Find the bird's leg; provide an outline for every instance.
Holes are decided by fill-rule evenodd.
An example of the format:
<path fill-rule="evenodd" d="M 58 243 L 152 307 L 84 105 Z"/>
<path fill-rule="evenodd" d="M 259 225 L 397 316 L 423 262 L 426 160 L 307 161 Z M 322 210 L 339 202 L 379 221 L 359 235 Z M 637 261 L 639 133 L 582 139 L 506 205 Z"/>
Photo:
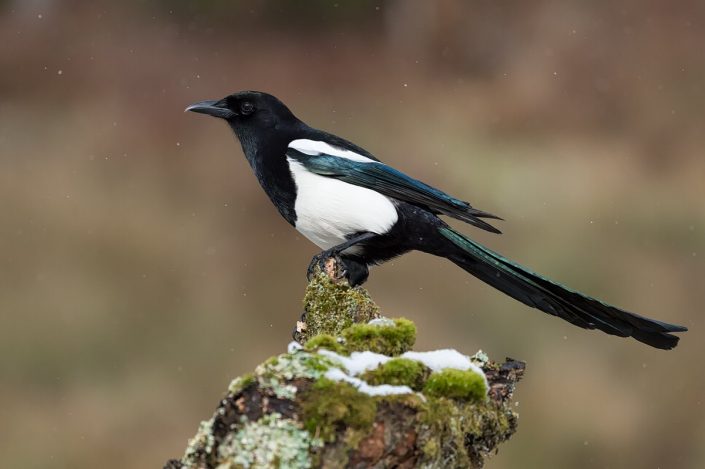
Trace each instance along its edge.
<path fill-rule="evenodd" d="M 328 258 L 334 258 L 341 266 L 346 264 L 340 259 L 339 254 L 351 247 L 379 235 L 369 232 L 365 232 L 356 235 L 345 242 L 323 251 L 313 257 L 307 269 L 307 277 L 310 281 L 316 272 L 316 267 L 320 268 L 323 271 L 325 271 L 325 263 Z M 364 275 L 363 281 L 368 276 Z"/>
<path fill-rule="evenodd" d="M 347 279 L 350 286 L 354 287 L 363 284 L 367 279 L 369 275 L 369 269 L 367 263 L 360 259 L 345 256 L 341 258 L 344 270 L 344 275 Z"/>

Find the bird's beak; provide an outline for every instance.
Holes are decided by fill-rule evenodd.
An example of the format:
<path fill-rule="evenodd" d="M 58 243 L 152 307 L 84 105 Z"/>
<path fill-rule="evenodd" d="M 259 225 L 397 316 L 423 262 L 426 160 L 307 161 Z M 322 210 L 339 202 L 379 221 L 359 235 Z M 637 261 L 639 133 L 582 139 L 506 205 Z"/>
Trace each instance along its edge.
<path fill-rule="evenodd" d="M 226 107 L 224 100 L 216 101 L 218 100 L 208 100 L 196 103 L 189 106 L 185 110 L 186 113 L 188 111 L 205 114 L 220 118 L 227 119 L 234 116 L 234 112 Z"/>

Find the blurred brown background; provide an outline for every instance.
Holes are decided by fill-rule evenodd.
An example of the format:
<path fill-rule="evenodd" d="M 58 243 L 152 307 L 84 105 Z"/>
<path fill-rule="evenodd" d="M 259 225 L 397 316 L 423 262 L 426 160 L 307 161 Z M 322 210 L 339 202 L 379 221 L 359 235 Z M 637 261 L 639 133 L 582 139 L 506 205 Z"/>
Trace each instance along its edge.
<path fill-rule="evenodd" d="M 518 390 L 520 430 L 487 467 L 656 468 L 705 468 L 705 375 L 702 368 L 705 289 L 705 119 L 705 3 L 693 1 L 496 2 L 492 1 L 167 1 L 107 2 L 0 0 L 0 451 L 3 468 L 160 467 L 168 457 L 179 456 L 200 420 L 209 416 L 230 379 L 284 349 L 300 311 L 306 266 L 316 249 L 280 218 L 257 184 L 228 128 L 220 121 L 182 112 L 187 104 L 244 89 L 266 90 L 283 99 L 303 120 L 357 142 L 391 164 L 505 218 L 502 237 L 462 228 L 494 249 L 574 287 L 621 306 L 692 328 L 675 352 L 656 351 L 638 343 L 583 330 L 524 307 L 470 277 L 450 263 L 416 253 L 375 269 L 367 286 L 388 315 L 411 317 L 419 326 L 418 350 L 452 346 L 471 354 L 480 347 L 496 358 L 511 356 L 529 361 L 528 375 Z"/>

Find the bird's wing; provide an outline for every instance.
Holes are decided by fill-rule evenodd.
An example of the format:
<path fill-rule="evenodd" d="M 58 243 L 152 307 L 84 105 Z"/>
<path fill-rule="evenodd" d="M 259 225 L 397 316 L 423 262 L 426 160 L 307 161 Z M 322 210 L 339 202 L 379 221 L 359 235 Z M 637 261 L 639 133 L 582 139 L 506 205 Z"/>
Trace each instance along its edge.
<path fill-rule="evenodd" d="M 347 149 L 332 146 L 323 142 L 303 139 L 290 142 L 286 156 L 304 166 L 307 170 L 319 175 L 334 178 L 352 184 L 374 190 L 389 197 L 423 207 L 437 214 L 443 214 L 456 218 L 493 233 L 502 233 L 497 229 L 480 218 L 501 219 L 497 216 L 474 208 L 467 202 L 455 198 L 418 180 L 414 179 L 387 165 Z"/>

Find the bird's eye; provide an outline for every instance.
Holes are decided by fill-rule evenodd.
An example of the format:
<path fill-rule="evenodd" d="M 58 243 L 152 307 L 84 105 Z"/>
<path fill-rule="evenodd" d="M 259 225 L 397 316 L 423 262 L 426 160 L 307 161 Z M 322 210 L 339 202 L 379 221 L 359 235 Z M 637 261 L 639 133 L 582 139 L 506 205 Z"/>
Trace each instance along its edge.
<path fill-rule="evenodd" d="M 248 115 L 255 111 L 255 109 L 254 105 L 250 102 L 246 101 L 240 104 L 240 113 L 243 115 Z"/>

